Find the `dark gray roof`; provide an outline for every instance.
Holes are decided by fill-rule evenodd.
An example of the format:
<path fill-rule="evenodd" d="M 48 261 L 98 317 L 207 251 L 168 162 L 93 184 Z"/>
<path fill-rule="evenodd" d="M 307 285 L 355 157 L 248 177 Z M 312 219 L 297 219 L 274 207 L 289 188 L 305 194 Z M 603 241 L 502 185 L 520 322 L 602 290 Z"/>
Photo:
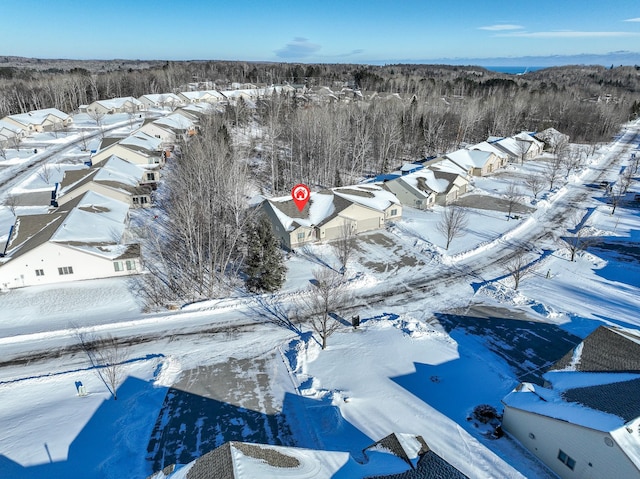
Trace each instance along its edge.
<path fill-rule="evenodd" d="M 600 326 L 583 340 L 580 359 L 575 366 L 575 370 L 586 372 L 640 372 L 640 337 L 626 331 L 604 326 Z M 553 365 L 549 370 L 562 370 L 571 365 L 575 350 L 575 347 Z"/>
<path fill-rule="evenodd" d="M 365 452 L 370 449 L 381 446 L 389 451 L 409 464 L 412 468 L 404 472 L 398 474 L 379 476 L 373 476 L 367 479 L 469 479 L 462 473 L 449 463 L 430 449 L 425 440 L 420 436 L 414 436 L 420 442 L 421 448 L 418 454 L 420 457 L 416 466 L 414 466 L 396 434 L 392 433 L 365 449 Z"/>
<path fill-rule="evenodd" d="M 405 472 L 397 474 L 381 476 L 373 476 L 366 479 L 468 479 L 468 477 L 431 450 L 422 455 L 415 469 L 410 469 Z"/>
<path fill-rule="evenodd" d="M 615 415 L 623 419 L 625 423 L 640 417 L 640 379 L 635 379 L 621 382 L 571 389 L 566 391 L 562 394 L 563 398 L 567 401 L 581 404 L 592 409 Z"/>
<path fill-rule="evenodd" d="M 186 475 L 186 479 L 235 479 L 235 476 L 231 451 L 231 443 L 226 443 L 221 446 L 200 457 L 193 465 Z"/>

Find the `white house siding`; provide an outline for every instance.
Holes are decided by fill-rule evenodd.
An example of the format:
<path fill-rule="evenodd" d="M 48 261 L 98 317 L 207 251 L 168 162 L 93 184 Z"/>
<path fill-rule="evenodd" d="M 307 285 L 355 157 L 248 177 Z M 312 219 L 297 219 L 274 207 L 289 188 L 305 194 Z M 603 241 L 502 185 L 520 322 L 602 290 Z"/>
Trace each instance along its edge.
<path fill-rule="evenodd" d="M 640 472 L 614 441 L 612 446 L 607 446 L 604 440 L 609 434 L 525 411 L 505 406 L 502 425 L 504 430 L 515 438 L 559 476 L 564 479 L 640 478 Z M 575 460 L 575 466 L 573 471 L 558 459 L 559 449 Z"/>
<path fill-rule="evenodd" d="M 76 249 L 55 243 L 44 243 L 38 247 L 5 263 L 0 266 L 0 287 L 10 289 L 29 286 L 120 276 L 124 276 L 137 273 L 140 268 L 138 259 L 135 259 L 135 270 L 127 271 L 126 264 L 123 272 L 116 272 L 112 260 L 107 258 L 80 251 Z M 60 275 L 57 268 L 73 268 L 73 273 Z M 35 270 L 41 270 L 44 275 L 37 275 Z"/>

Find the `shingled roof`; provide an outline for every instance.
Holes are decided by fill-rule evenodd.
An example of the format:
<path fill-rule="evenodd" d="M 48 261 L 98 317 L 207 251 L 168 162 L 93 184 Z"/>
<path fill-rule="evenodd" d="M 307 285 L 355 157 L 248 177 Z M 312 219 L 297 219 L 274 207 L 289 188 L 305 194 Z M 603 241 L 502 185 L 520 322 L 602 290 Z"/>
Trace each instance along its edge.
<path fill-rule="evenodd" d="M 567 401 L 581 404 L 592 409 L 615 415 L 623 419 L 625 423 L 640 417 L 640 401 L 634 400 L 640 397 L 640 379 L 633 379 L 633 380 L 569 389 L 562 394 L 563 399 Z"/>
<path fill-rule="evenodd" d="M 552 366 L 549 370 L 572 370 L 586 372 L 640 372 L 640 337 L 630 332 L 612 327 L 600 326 L 588 336 L 575 348 L 570 351 Z M 581 351 L 576 349 L 581 347 Z"/>

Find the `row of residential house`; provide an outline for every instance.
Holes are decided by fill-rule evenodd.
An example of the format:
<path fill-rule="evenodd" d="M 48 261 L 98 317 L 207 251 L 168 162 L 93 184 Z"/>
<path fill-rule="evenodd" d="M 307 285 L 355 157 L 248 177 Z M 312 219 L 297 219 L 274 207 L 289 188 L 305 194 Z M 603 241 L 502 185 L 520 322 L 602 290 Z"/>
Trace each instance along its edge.
<path fill-rule="evenodd" d="M 251 87 L 231 90 L 214 90 L 188 91 L 176 93 L 147 94 L 138 98 L 130 97 L 124 97 L 95 101 L 88 105 L 79 105 L 79 112 L 100 115 L 122 113 L 135 113 L 151 109 L 168 109 L 173 110 L 195 104 L 220 105 L 233 104 L 240 99 L 250 102 L 254 102 L 258 99 L 277 93 L 294 92 L 295 88 L 288 85 L 280 85 L 260 88 L 254 85 L 243 85 Z M 73 124 L 73 119 L 70 115 L 55 108 L 47 108 L 26 113 L 11 115 L 5 117 L 0 120 L 0 147 L 9 148 L 16 148 L 22 139 L 33 133 L 60 130 Z"/>
<path fill-rule="evenodd" d="M 266 199 L 259 205 L 271 222 L 274 232 L 286 249 L 292 250 L 310 243 L 335 240 L 347 234 L 356 234 L 384 228 L 388 221 L 401 219 L 403 206 L 426 210 L 436 205 L 449 205 L 467 192 L 473 177 L 486 176 L 505 166 L 510 161 L 522 158 L 530 159 L 542 154 L 544 143 L 533 136 L 524 132 L 509 138 L 497 138 L 440 156 L 404 165 L 397 171 L 379 176 L 364 184 L 321 191 L 317 193 L 312 193 L 309 201 L 302 211 L 298 210 L 290 196 Z"/>
<path fill-rule="evenodd" d="M 160 170 L 170 153 L 174 143 L 195 133 L 198 120 L 194 114 L 182 112 L 169 115 L 153 121 L 146 121 L 141 128 L 125 138 L 104 138 L 98 150 L 82 168 L 67 169 L 52 193 L 50 212 L 43 214 L 18 216 L 8 236 L 6 244 L 0 246 L 0 288 L 11 288 L 136 274 L 141 271 L 141 252 L 139 244 L 125 242 L 130 208 L 151 206 L 152 193 L 160 179 Z"/>

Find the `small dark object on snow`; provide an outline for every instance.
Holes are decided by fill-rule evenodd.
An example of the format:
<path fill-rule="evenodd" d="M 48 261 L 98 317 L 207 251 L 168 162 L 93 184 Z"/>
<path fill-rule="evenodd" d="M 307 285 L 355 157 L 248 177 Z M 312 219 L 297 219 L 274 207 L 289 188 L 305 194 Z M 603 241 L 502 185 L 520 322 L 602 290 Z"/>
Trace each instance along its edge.
<path fill-rule="evenodd" d="M 355 315 L 357 316 L 352 316 L 352 325 L 354 329 L 357 329 L 359 327 L 360 323 L 360 319 L 359 315 Z"/>
<path fill-rule="evenodd" d="M 486 404 L 482 404 L 475 407 L 473 411 L 473 415 L 480 423 L 486 424 L 494 420 L 499 419 L 499 415 L 494 407 L 490 405 Z"/>

